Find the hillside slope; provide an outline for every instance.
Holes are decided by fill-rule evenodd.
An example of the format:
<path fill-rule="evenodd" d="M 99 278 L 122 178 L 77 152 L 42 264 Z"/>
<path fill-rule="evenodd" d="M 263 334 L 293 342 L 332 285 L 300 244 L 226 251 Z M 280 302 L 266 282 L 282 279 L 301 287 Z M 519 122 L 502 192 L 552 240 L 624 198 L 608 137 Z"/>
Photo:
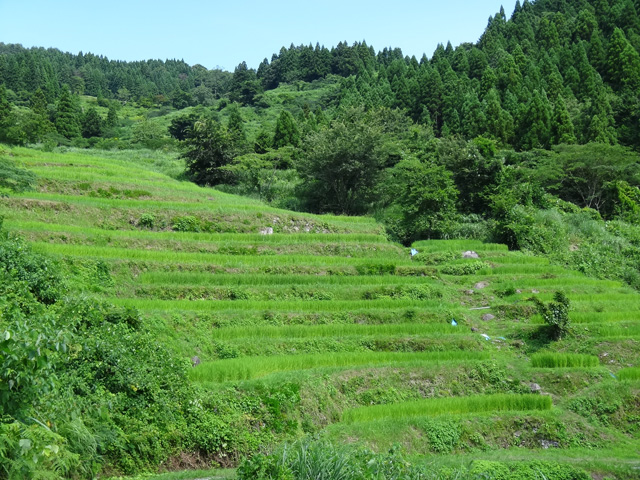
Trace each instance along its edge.
<path fill-rule="evenodd" d="M 640 396 L 637 367 L 640 350 L 640 294 L 619 283 L 594 279 L 550 265 L 545 259 L 508 251 L 505 246 L 474 241 L 423 241 L 413 245 L 420 253 L 412 258 L 408 249 L 387 241 L 380 226 L 369 218 L 320 216 L 276 210 L 261 203 L 170 179 L 153 160 L 106 158 L 74 152 L 48 153 L 16 148 L 2 152 L 39 176 L 37 190 L 9 196 L 0 205 L 6 228 L 27 238 L 34 250 L 59 259 L 71 279 L 72 295 L 84 295 L 140 311 L 143 324 L 161 346 L 196 364 L 188 371 L 200 399 L 191 436 L 161 459 L 164 468 L 235 464 L 243 457 L 309 433 L 341 443 L 361 442 L 380 452 L 400 443 L 408 453 L 437 466 L 459 466 L 460 458 L 507 461 L 536 460 L 560 461 L 627 479 L 638 471 Z M 550 303 L 556 291 L 564 292 L 571 304 L 572 333 L 557 341 L 550 338 L 530 296 Z M 114 372 L 135 386 L 136 379 L 116 367 Z M 461 258 L 466 250 L 474 250 L 480 258 Z"/>

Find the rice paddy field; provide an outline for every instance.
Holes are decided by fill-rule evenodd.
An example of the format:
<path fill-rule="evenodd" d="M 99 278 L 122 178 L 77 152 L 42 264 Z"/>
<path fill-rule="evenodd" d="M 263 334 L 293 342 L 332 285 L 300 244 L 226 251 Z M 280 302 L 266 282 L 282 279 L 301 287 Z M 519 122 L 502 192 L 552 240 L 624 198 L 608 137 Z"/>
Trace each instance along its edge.
<path fill-rule="evenodd" d="M 58 259 L 72 278 L 74 288 L 119 306 L 136 308 L 157 340 L 194 364 L 189 373 L 193 384 L 211 394 L 211 403 L 201 408 L 223 409 L 232 403 L 241 412 L 234 427 L 243 438 L 260 428 L 270 429 L 270 443 L 258 446 L 262 451 L 310 433 L 337 442 L 361 443 L 379 452 L 398 444 L 417 457 L 443 467 L 465 460 L 550 460 L 583 466 L 596 478 L 638 478 L 640 474 L 640 294 L 619 282 L 588 277 L 499 245 L 470 240 L 436 240 L 415 242 L 418 254 L 387 239 L 383 228 L 371 218 L 322 216 L 279 210 L 251 199 L 230 195 L 172 178 L 162 172 L 176 170 L 172 162 L 133 155 L 86 155 L 76 150 L 49 153 L 17 148 L 2 152 L 39 176 L 38 189 L 1 199 L 0 210 L 6 228 L 26 238 L 37 251 Z M 571 334 L 552 341 L 531 297 L 550 303 L 558 290 L 570 299 Z M 280 422 L 255 417 L 261 401 Z M 237 460 L 237 443 L 231 441 L 221 455 Z M 466 251 L 475 251 L 479 258 L 462 258 Z"/>

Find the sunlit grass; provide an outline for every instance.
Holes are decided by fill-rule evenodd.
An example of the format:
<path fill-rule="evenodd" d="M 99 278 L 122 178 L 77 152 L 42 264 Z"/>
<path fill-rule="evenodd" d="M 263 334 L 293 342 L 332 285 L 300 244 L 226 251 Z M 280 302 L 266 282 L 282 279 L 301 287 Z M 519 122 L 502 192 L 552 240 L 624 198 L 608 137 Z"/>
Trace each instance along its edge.
<path fill-rule="evenodd" d="M 557 353 L 539 353 L 531 356 L 531 365 L 536 368 L 572 368 L 597 367 L 600 363 L 598 357 L 592 355 Z"/>
<path fill-rule="evenodd" d="M 480 251 L 493 252 L 499 251 L 504 252 L 508 252 L 508 246 L 501 244 L 485 243 L 478 240 L 468 240 L 426 240 L 414 242 L 411 247 L 418 249 L 422 253 L 426 253 L 452 251 L 460 250 L 461 253 L 468 250 L 473 250 L 480 253 Z"/>
<path fill-rule="evenodd" d="M 282 300 L 264 301 L 242 300 L 225 301 L 217 300 L 167 300 L 145 299 L 119 298 L 110 297 L 106 299 L 115 305 L 133 307 L 143 311 L 198 311 L 207 312 L 230 311 L 246 312 L 253 311 L 298 313 L 309 312 L 346 312 L 353 313 L 361 311 L 386 310 L 414 308 L 432 313 L 445 313 L 456 312 L 460 310 L 459 304 L 453 303 L 447 303 L 440 300 L 430 300 L 422 301 L 398 299 L 394 300 L 337 300 L 331 301 L 313 300 Z"/>
<path fill-rule="evenodd" d="M 80 245 L 52 244 L 44 242 L 35 242 L 31 245 L 35 251 L 55 255 L 108 259 L 132 260 L 167 263 L 199 263 L 231 268 L 250 267 L 280 267 L 288 265 L 295 266 L 346 266 L 370 265 L 372 260 L 364 258 L 325 257 L 310 255 L 294 255 L 252 256 L 248 255 L 236 256 L 221 254 L 199 253 L 146 250 Z M 397 258 L 393 256 L 389 263 L 395 265 L 410 265 L 410 260 Z M 384 258 L 376 260 L 380 264 L 384 263 Z"/>
<path fill-rule="evenodd" d="M 362 407 L 348 410 L 343 413 L 342 421 L 346 423 L 365 422 L 383 419 L 401 419 L 410 417 L 460 414 L 506 411 L 546 410 L 552 409 L 552 399 L 549 395 L 527 394 L 522 395 L 506 394 L 478 396 L 439 398 L 391 404 Z"/>
<path fill-rule="evenodd" d="M 212 330 L 212 337 L 219 340 L 234 340 L 239 339 L 254 340 L 280 338 L 284 339 L 297 338 L 337 337 L 358 336 L 366 337 L 371 336 L 436 336 L 460 334 L 469 334 L 468 329 L 453 326 L 448 323 L 414 324 L 358 325 L 349 324 L 335 325 L 316 325 L 308 326 L 302 325 L 263 327 L 254 326 L 223 328 Z"/>
<path fill-rule="evenodd" d="M 390 244 L 383 235 L 358 233 L 350 234 L 337 234 L 333 233 L 325 234 L 310 233 L 290 234 L 283 234 L 275 233 L 271 235 L 240 233 L 203 233 L 132 230 L 106 230 L 102 229 L 42 222 L 24 221 L 14 219 L 5 222 L 5 226 L 12 231 L 55 232 L 91 236 L 153 240 L 170 240 L 184 242 L 205 242 L 219 244 L 276 244 L 280 245 L 297 244 L 304 244 L 317 242 L 332 243 L 345 243 Z"/>
<path fill-rule="evenodd" d="M 640 367 L 630 367 L 628 368 L 624 368 L 617 372 L 617 378 L 621 380 L 640 380 Z"/>
<path fill-rule="evenodd" d="M 249 357 L 219 360 L 210 362 L 204 362 L 189 371 L 189 375 L 192 380 L 198 382 L 219 382 L 239 380 L 249 380 L 265 376 L 276 372 L 302 370 L 327 367 L 342 367 L 402 363 L 408 362 L 413 364 L 436 365 L 440 363 L 455 362 L 469 362 L 488 358 L 490 354 L 479 352 L 457 351 L 447 351 L 443 352 L 417 352 L 406 353 L 384 352 L 338 353 L 328 353 L 308 355 L 298 355 L 263 357 Z"/>

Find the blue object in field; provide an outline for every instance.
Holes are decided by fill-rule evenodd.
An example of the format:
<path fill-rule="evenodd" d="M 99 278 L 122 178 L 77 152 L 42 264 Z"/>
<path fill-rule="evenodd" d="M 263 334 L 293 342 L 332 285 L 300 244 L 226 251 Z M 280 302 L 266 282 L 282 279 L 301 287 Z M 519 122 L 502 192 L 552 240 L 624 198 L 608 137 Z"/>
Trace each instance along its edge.
<path fill-rule="evenodd" d="M 451 325 L 453 326 L 457 326 L 458 324 L 455 319 L 452 319 L 451 321 Z"/>
<path fill-rule="evenodd" d="M 613 377 L 614 379 L 618 379 L 617 378 L 613 373 L 609 372 L 612 378 Z"/>
<path fill-rule="evenodd" d="M 412 257 L 418 254 L 419 253 L 417 249 L 413 248 L 411 250 L 411 255 Z"/>

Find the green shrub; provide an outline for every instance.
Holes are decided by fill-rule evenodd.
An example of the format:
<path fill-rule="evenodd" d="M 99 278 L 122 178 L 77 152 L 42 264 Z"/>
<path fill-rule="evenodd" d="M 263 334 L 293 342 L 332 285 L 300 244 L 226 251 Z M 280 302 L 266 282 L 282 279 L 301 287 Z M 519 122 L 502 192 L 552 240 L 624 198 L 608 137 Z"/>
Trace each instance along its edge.
<path fill-rule="evenodd" d="M 153 229 L 155 225 L 155 217 L 153 214 L 145 213 L 141 215 L 141 216 L 137 223 L 138 226 L 140 227 L 149 229 Z"/>
<path fill-rule="evenodd" d="M 181 217 L 177 217 L 172 220 L 172 230 L 180 232 L 192 232 L 196 233 L 201 231 L 201 225 L 200 220 L 193 216 L 183 216 Z"/>
<path fill-rule="evenodd" d="M 557 290 L 554 295 L 554 301 L 546 304 L 535 297 L 530 298 L 535 304 L 539 314 L 542 316 L 550 331 L 551 337 L 557 340 L 571 332 L 571 323 L 569 317 L 570 302 L 563 292 Z"/>
<path fill-rule="evenodd" d="M 426 265 L 438 265 L 450 262 L 459 258 L 460 258 L 460 254 L 455 251 L 446 251 L 433 253 L 428 252 L 420 253 L 413 257 L 414 261 L 420 262 Z"/>
<path fill-rule="evenodd" d="M 421 419 L 416 425 L 424 431 L 426 436 L 429 441 L 429 446 L 430 450 L 436 453 L 450 453 L 459 445 L 462 430 L 459 422 L 444 418 L 436 418 L 432 419 Z"/>
<path fill-rule="evenodd" d="M 387 299 L 401 299 L 426 300 L 443 297 L 441 292 L 428 285 L 401 285 L 399 286 L 394 286 L 380 287 L 370 290 L 364 292 L 362 298 L 366 300 Z"/>
<path fill-rule="evenodd" d="M 356 266 L 356 270 L 359 275 L 390 275 L 394 274 L 396 267 L 394 264 L 388 263 L 364 263 Z"/>
<path fill-rule="evenodd" d="M 33 190 L 37 181 L 37 176 L 32 172 L 16 165 L 12 160 L 0 157 L 0 194 L 3 188 L 13 192 L 21 192 Z"/>
<path fill-rule="evenodd" d="M 440 270 L 442 274 L 459 276 L 472 275 L 478 272 L 483 269 L 490 268 L 490 266 L 487 262 L 477 261 L 466 263 L 459 264 L 449 265 L 444 267 Z"/>
<path fill-rule="evenodd" d="M 61 296 L 64 289 L 64 283 L 60 272 L 56 264 L 42 255 L 33 253 L 27 244 L 22 240 L 2 230 L 2 221 L 0 217 L 0 272 L 6 272 L 12 281 L 25 282 L 30 292 L 41 302 L 47 304 L 55 303 Z"/>

